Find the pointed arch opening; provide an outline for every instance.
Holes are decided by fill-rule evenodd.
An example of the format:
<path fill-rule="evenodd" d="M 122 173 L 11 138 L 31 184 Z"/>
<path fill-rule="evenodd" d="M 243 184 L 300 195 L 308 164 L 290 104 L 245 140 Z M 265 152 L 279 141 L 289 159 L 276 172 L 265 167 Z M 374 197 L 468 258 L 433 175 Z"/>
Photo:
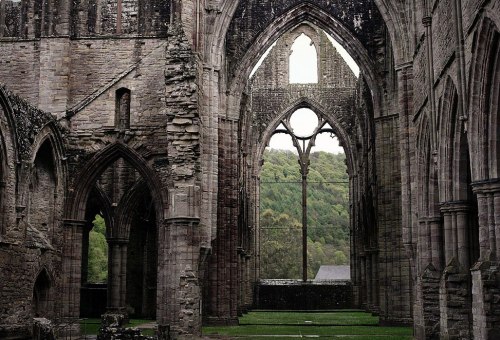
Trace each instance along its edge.
<path fill-rule="evenodd" d="M 274 129 L 269 129 L 267 142 L 268 146 L 262 156 L 262 167 L 260 168 L 259 229 L 260 279 L 287 279 L 308 281 L 314 279 L 327 279 L 330 268 L 342 270 L 347 281 L 350 276 L 348 267 L 350 255 L 349 210 L 349 179 L 347 173 L 345 154 L 340 146 L 335 144 L 335 131 L 327 120 L 304 103 L 298 105 L 291 109 L 280 119 L 273 123 Z M 317 142 L 320 136 L 325 137 L 323 146 Z"/>
<path fill-rule="evenodd" d="M 471 114 L 469 118 L 470 124 L 470 140 L 473 169 L 473 182 L 500 178 L 500 162 L 498 157 L 500 148 L 500 96 L 497 85 L 500 81 L 500 31 L 493 21 L 487 17 L 483 17 L 479 25 L 473 43 L 473 54 L 470 72 L 470 95 L 469 110 Z"/>
<path fill-rule="evenodd" d="M 115 124 L 116 128 L 121 130 L 130 129 L 131 100 L 131 91 L 127 88 L 121 88 L 116 91 L 116 95 L 115 116 Z"/>
<path fill-rule="evenodd" d="M 29 177 L 27 208 L 27 221 L 29 230 L 28 235 L 35 233 L 41 233 L 45 239 L 45 243 L 52 244 L 56 230 L 56 219 L 57 191 L 59 183 L 55 151 L 50 138 L 46 138 L 37 151 L 33 162 Z"/>
<path fill-rule="evenodd" d="M 53 304 L 54 300 L 52 282 L 49 275 L 46 270 L 47 269 L 43 269 L 38 275 L 35 281 L 33 289 L 33 299 L 32 303 L 33 309 L 33 313 L 34 317 L 45 317 L 47 318 L 51 316 L 53 311 Z"/>
<path fill-rule="evenodd" d="M 289 59 L 289 84 L 314 84 L 318 83 L 318 55 L 316 47 L 313 41 L 305 34 L 303 33 L 296 38 L 291 47 Z"/>
<path fill-rule="evenodd" d="M 81 183 L 90 186 L 80 186 L 73 201 L 80 203 L 72 211 L 79 214 L 84 212 L 87 235 L 96 228 L 94 221 L 97 215 L 102 215 L 105 225 L 105 240 L 107 247 L 106 257 L 108 265 L 107 282 L 97 283 L 99 290 L 82 290 L 80 310 L 83 316 L 98 316 L 106 310 L 141 318 L 154 318 L 156 314 L 156 280 L 158 248 L 156 238 L 158 227 L 158 216 L 162 216 L 163 211 L 157 211 L 163 204 L 163 192 L 158 191 L 160 187 L 156 182 L 155 176 L 142 159 L 131 150 L 122 145 L 112 145 L 93 158 L 83 172 Z M 92 250 L 88 235 L 82 241 L 88 245 L 82 256 L 82 267 L 88 266 L 88 255 Z M 82 288 L 89 288 L 92 284 L 84 281 L 86 274 L 82 271 Z M 87 196 L 86 202 L 81 200 Z M 91 301 L 98 301 L 94 305 Z"/>

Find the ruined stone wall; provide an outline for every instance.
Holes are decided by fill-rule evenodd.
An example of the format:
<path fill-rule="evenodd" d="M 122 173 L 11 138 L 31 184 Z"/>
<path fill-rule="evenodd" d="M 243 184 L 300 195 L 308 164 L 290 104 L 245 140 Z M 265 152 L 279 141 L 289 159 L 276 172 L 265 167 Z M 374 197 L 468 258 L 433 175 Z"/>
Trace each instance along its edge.
<path fill-rule="evenodd" d="M 60 275 L 62 258 L 59 250 L 63 240 L 58 236 L 62 231 L 62 205 L 64 196 L 66 172 L 61 160 L 60 127 L 49 114 L 37 110 L 18 97 L 2 88 L 2 107 L 0 111 L 2 115 L 2 162 L 9 161 L 8 167 L 2 167 L 2 175 L 6 181 L 2 187 L 2 224 L 0 239 L 0 279 L 3 283 L 1 292 L 2 308 L 0 315 L 0 336 L 17 335 L 28 335 L 26 325 L 30 323 L 35 311 L 33 298 L 35 282 L 39 274 L 43 271 L 47 273 L 50 281 L 50 288 L 47 296 L 50 300 L 40 312 L 49 317 L 56 316 L 61 307 L 61 301 L 55 300 L 56 292 L 63 285 Z M 52 153 L 53 159 L 45 158 L 47 152 Z M 15 151 L 10 148 L 15 145 Z"/>
<path fill-rule="evenodd" d="M 199 334 L 201 281 L 212 240 L 215 248 L 210 264 L 218 272 L 204 288 L 218 318 L 233 321 L 243 305 L 249 305 L 251 285 L 258 275 L 258 262 L 248 258 L 255 249 L 243 239 L 256 237 L 258 182 L 255 158 L 258 140 L 274 117 L 309 97 L 311 106 L 323 107 L 346 133 L 344 146 L 352 150 L 354 176 L 351 184 L 354 236 L 353 276 L 360 284 L 353 287 L 358 304 L 380 313 L 383 322 L 405 322 L 413 315 L 416 337 L 498 338 L 498 269 L 498 162 L 497 147 L 498 83 L 497 77 L 500 1 L 438 0 L 426 7 L 424 2 L 342 1 L 197 1 L 123 0 L 27 1 L 0 0 L 0 81 L 32 105 L 10 94 L 0 97 L 0 280 L 0 337 L 26 333 L 30 325 L 33 289 L 37 276 L 44 267 L 62 299 L 47 304 L 56 315 L 78 317 L 83 230 L 88 194 L 101 174 L 104 182 L 114 162 L 123 157 L 133 175 L 122 173 L 124 183 L 142 177 L 154 201 L 158 231 L 158 263 L 157 318 L 162 326 L 170 325 L 173 333 Z M 287 53 L 278 56 L 279 43 L 269 57 L 282 66 L 263 65 L 253 80 L 253 90 L 247 84 L 251 56 L 257 56 L 279 36 L 305 19 L 339 38 L 362 67 L 363 85 L 352 93 L 346 90 L 357 82 L 337 57 L 324 37 L 313 38 L 319 51 L 320 85 L 287 85 Z M 118 89 L 130 89 L 130 127 L 120 127 L 116 120 Z M 35 156 L 46 140 L 51 144 L 56 172 Z M 32 194 L 37 166 L 43 183 L 37 195 Z M 245 199 L 254 217 L 241 216 Z M 241 181 L 245 182 L 243 197 L 235 198 Z M 457 290 L 461 293 L 460 306 L 454 304 Z M 260 72 L 272 78 L 272 84 L 262 80 Z M 464 160 L 469 163 L 469 174 L 462 169 Z M 422 195 L 438 187 L 438 195 Z M 31 107 L 52 112 L 56 119 Z M 465 237 L 450 238 L 450 230 Z M 416 169 L 432 169 L 419 175 Z M 323 78 L 337 81 L 323 84 Z M 34 217 L 38 208 L 45 212 Z"/>
<path fill-rule="evenodd" d="M 482 181 L 488 177 L 483 174 L 474 177 L 474 172 L 479 173 L 485 169 L 479 155 L 484 153 L 479 149 L 473 150 L 487 129 L 474 127 L 482 111 L 486 110 L 491 117 L 498 115 L 496 104 L 485 105 L 478 110 L 474 100 L 478 83 L 486 84 L 493 70 L 488 71 L 478 78 L 473 79 L 477 69 L 486 70 L 487 59 L 473 60 L 480 53 L 482 36 L 487 41 L 494 41 L 494 35 L 486 37 L 482 31 L 482 23 L 488 20 L 495 23 L 492 30 L 498 32 L 499 8 L 498 0 L 486 4 L 479 1 L 438 1 L 427 9 L 424 5 L 416 14 L 414 38 L 417 42 L 413 58 L 406 64 L 396 67 L 398 74 L 401 120 L 403 185 L 402 189 L 403 223 L 403 237 L 406 249 L 412 258 L 415 287 L 416 308 L 414 317 L 417 337 L 430 337 L 436 334 L 461 338 L 494 338 L 497 319 L 484 319 L 485 306 L 479 302 L 482 298 L 473 298 L 471 287 L 466 283 L 474 273 L 487 272 L 488 265 L 482 269 L 474 269 L 473 264 L 477 258 L 470 249 L 476 249 L 480 246 L 477 240 L 477 224 L 481 225 L 480 216 L 475 212 L 478 207 L 481 211 L 481 202 L 476 203 L 471 191 L 476 180 Z M 430 141 L 430 161 L 417 158 L 421 145 L 418 140 L 424 140 L 427 132 Z M 451 301 L 458 290 L 463 297 L 462 308 L 455 307 Z M 417 196 L 426 208 L 441 204 L 438 213 L 428 209 L 416 208 Z M 413 170 L 420 166 L 430 169 L 426 176 L 420 177 Z M 471 233 L 454 240 L 450 233 L 461 233 L 464 226 Z M 483 287 L 479 273 L 473 281 L 472 287 Z M 426 191 L 432 192 L 439 186 L 439 194 L 422 198 Z M 426 121 L 430 124 L 429 131 L 421 128 Z M 436 181 L 430 180 L 435 176 L 440 176 Z M 483 189 L 477 189 L 480 198 Z M 418 232 L 427 227 L 423 235 Z M 477 268 L 484 262 L 480 258 Z M 440 254 L 436 249 L 444 249 Z"/>

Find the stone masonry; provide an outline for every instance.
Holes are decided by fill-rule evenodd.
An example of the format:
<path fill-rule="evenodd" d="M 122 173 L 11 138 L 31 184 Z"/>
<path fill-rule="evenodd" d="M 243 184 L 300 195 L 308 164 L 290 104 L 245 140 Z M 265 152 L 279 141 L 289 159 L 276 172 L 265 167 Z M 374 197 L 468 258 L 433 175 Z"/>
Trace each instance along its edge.
<path fill-rule="evenodd" d="M 352 287 L 355 306 L 379 314 L 382 324 L 413 324 L 416 339 L 499 339 L 500 327 L 500 0 L 404 0 L 398 1 L 376 0 L 152 0 L 0 0 L 0 339 L 30 339 L 35 317 L 60 322 L 77 319 L 86 308 L 89 235 L 94 215 L 101 214 L 106 222 L 109 266 L 105 308 L 110 313 L 155 318 L 164 338 L 198 338 L 202 323 L 236 324 L 238 316 L 252 307 L 255 282 L 259 279 L 259 173 L 262 151 L 281 118 L 299 108 L 308 107 L 327 120 L 345 147 L 350 182 Z M 288 84 L 289 50 L 297 35 L 308 34 L 318 53 L 318 84 Z M 331 35 L 350 53 L 362 71 L 355 77 L 325 36 Z M 249 76 L 255 64 L 273 42 L 277 43 L 254 76 Z"/>

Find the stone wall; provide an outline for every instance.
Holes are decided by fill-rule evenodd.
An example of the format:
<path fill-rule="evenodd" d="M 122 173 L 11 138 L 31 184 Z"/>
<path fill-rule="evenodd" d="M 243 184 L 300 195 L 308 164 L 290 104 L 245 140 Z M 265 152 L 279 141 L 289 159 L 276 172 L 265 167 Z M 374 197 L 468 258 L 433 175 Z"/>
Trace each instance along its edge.
<path fill-rule="evenodd" d="M 349 309 L 353 308 L 352 293 L 352 287 L 350 282 L 332 282 L 303 284 L 302 282 L 278 282 L 276 283 L 262 282 L 256 286 L 256 298 L 255 307 L 259 309 L 276 310 L 326 310 Z"/>
<path fill-rule="evenodd" d="M 432 2 L 342 1 L 183 1 L 103 0 L 48 1 L 4 0 L 0 4 L 0 81 L 10 90 L 0 90 L 0 337 L 28 334 L 36 306 L 45 306 L 50 316 L 78 317 L 85 234 L 90 215 L 105 205 L 107 218 L 120 237 L 108 240 L 113 247 L 109 308 L 126 309 L 126 282 L 117 279 L 127 267 L 127 231 L 141 223 L 131 212 L 143 197 L 150 197 L 157 239 L 156 318 L 169 335 L 190 337 L 200 333 L 200 305 L 206 306 L 204 315 L 229 324 L 252 303 L 252 286 L 259 274 L 255 240 L 258 236 L 258 151 L 276 117 L 302 104 L 323 112 L 335 127 L 346 148 L 350 170 L 353 289 L 355 304 L 380 314 L 383 322 L 405 323 L 413 317 L 417 339 L 434 336 L 487 339 L 498 338 L 498 256 L 500 252 L 498 162 L 498 73 L 500 1 L 438 0 Z M 360 81 L 354 78 L 322 34 L 312 37 L 319 54 L 320 83 L 315 85 L 288 84 L 287 53 L 277 53 L 294 39 L 287 34 L 303 24 L 322 29 L 339 40 L 361 65 Z M 130 126 L 117 125 L 117 94 L 130 90 Z M 251 81 L 248 76 L 258 57 L 281 36 L 271 55 Z M 112 189 L 125 201 L 105 203 Z M 99 180 L 106 187 L 107 195 L 96 195 Z M 114 169 L 123 170 L 121 158 L 128 169 L 113 179 Z M 54 291 L 60 292 L 60 299 L 51 298 Z M 460 308 L 453 302 L 460 293 Z M 34 292 L 43 299 L 33 301 Z M 130 252 L 142 247 L 131 245 Z"/>
<path fill-rule="evenodd" d="M 1 136 L 2 168 L 1 172 L 4 183 L 2 187 L 2 225 L 0 237 L 0 279 L 3 283 L 1 292 L 2 310 L 0 317 L 0 336 L 5 337 L 12 335 L 29 335 L 27 325 L 31 325 L 33 314 L 53 318 L 61 307 L 61 302 L 55 298 L 57 290 L 61 288 L 61 255 L 57 250 L 61 248 L 62 240 L 58 237 L 62 230 L 62 208 L 66 173 L 59 157 L 61 145 L 61 128 L 50 114 L 38 110 L 32 107 L 25 101 L 0 87 L 2 123 Z M 44 295 L 35 299 L 34 294 L 37 289 L 36 280 L 41 276 L 47 277 L 48 285 Z M 47 153 L 55 156 L 47 158 Z"/>

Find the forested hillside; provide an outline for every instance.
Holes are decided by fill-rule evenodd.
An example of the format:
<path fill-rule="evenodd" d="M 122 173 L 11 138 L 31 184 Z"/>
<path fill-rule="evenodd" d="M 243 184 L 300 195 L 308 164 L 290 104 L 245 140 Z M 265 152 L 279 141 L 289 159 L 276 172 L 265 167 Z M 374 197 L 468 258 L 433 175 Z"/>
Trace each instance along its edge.
<path fill-rule="evenodd" d="M 291 151 L 266 150 L 261 177 L 261 278 L 278 278 L 298 279 L 302 277 L 302 223 L 302 205 L 301 176 L 299 171 L 298 156 Z M 343 265 L 349 263 L 349 189 L 344 154 L 334 154 L 323 152 L 312 153 L 308 182 L 308 278 L 314 278 L 320 265 Z"/>

